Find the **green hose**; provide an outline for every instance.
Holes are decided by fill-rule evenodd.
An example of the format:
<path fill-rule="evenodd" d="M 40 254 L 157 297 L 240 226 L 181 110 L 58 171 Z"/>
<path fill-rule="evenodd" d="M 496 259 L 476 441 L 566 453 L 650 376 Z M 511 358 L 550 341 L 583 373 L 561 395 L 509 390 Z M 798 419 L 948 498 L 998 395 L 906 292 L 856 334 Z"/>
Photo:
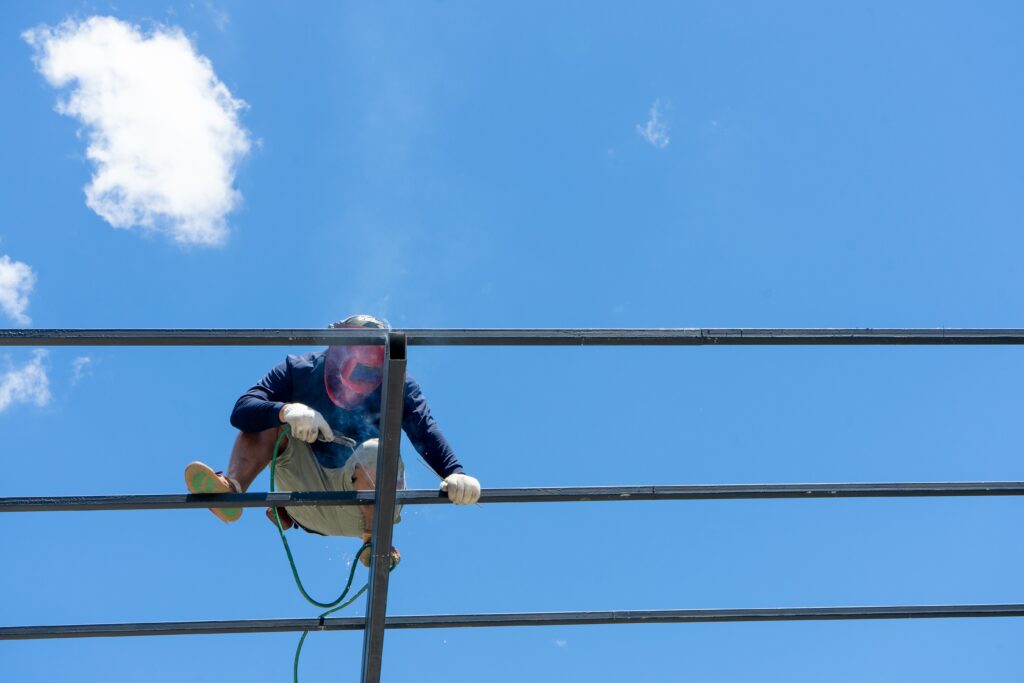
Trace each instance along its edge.
<path fill-rule="evenodd" d="M 288 560 L 295 583 L 303 597 L 315 607 L 328 608 L 318 616 L 321 619 L 350 605 L 362 595 L 368 589 L 368 584 L 364 584 L 349 600 L 343 601 L 351 588 L 357 566 L 357 560 L 366 549 L 371 548 L 371 543 L 367 542 L 361 546 L 354 559 L 344 588 L 339 596 L 331 602 L 322 602 L 315 599 L 306 591 L 299 575 L 294 558 L 283 529 L 276 506 L 272 507 L 274 519 Z M 270 468 L 270 492 L 275 492 L 275 479 L 277 459 L 280 446 L 286 435 L 290 433 L 289 425 L 285 425 L 275 443 Z M 298 669 L 300 656 L 303 645 L 309 631 L 302 632 L 296 649 L 293 665 L 293 683 L 298 683 Z M 395 564 L 393 560 L 389 571 L 393 571 Z"/>

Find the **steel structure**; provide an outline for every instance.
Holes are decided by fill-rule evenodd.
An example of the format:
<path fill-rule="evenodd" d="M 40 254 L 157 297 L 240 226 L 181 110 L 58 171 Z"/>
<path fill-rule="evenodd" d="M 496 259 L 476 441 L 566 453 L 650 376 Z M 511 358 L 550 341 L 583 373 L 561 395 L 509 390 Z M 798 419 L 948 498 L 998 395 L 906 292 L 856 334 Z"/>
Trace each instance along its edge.
<path fill-rule="evenodd" d="M 0 498 L 0 512 L 166 509 L 208 507 L 217 502 L 234 507 L 313 505 L 374 505 L 373 545 L 366 618 L 289 619 L 0 627 L 0 640 L 185 634 L 190 633 L 244 633 L 317 630 L 364 630 L 361 680 L 365 683 L 380 683 L 385 629 L 651 623 L 917 618 L 1024 617 L 1024 604 L 831 607 L 390 616 L 386 615 L 391 541 L 395 504 L 426 504 L 447 502 L 438 491 L 396 491 L 407 346 L 521 346 L 638 345 L 661 346 L 736 345 L 965 345 L 1024 344 L 1024 329 L 864 329 L 782 328 L 760 329 L 704 328 L 652 329 L 430 329 L 391 331 L 347 328 L 334 330 L 311 329 L 94 329 L 0 330 L 0 346 L 267 346 L 341 344 L 385 346 L 385 365 L 382 393 L 381 442 L 374 493 L 324 493 L 302 492 L 263 494 L 94 496 Z M 1024 482 L 941 482 L 931 483 L 754 484 L 705 486 L 651 486 L 489 489 L 482 494 L 481 503 L 668 500 L 844 498 L 1024 495 Z"/>
<path fill-rule="evenodd" d="M 1024 604 L 982 604 L 978 605 L 936 605 L 710 609 L 597 611 L 390 616 L 386 618 L 385 629 L 427 629 L 431 628 L 629 624 L 834 620 L 876 620 L 880 619 L 1014 617 L 1024 616 Z M 0 640 L 17 640 L 175 635 L 362 630 L 366 622 L 359 617 L 330 618 L 234 620 L 6 627 L 0 627 Z"/>
<path fill-rule="evenodd" d="M 669 328 L 665 329 L 411 329 L 392 332 L 404 336 L 409 346 L 683 346 L 706 345 L 983 345 L 1024 344 L 1024 329 L 867 328 Z M 344 328 L 340 329 L 18 329 L 0 330 L 0 346 L 245 346 L 345 344 L 384 345 L 387 336 L 380 330 Z"/>
<path fill-rule="evenodd" d="M 391 552 L 399 470 L 399 456 L 406 370 L 406 340 L 404 334 L 391 332 L 386 337 L 384 372 L 382 382 L 380 442 L 375 480 L 376 490 L 372 536 L 373 540 L 362 658 L 361 680 L 377 682 L 381 675 L 387 596 L 391 566 Z"/>
<path fill-rule="evenodd" d="M 994 481 L 989 482 L 759 484 L 715 485 L 498 488 L 483 489 L 479 503 L 615 502 L 682 500 L 820 499 L 841 498 L 1007 496 L 1024 496 L 1024 482 Z M 293 507 L 327 505 L 374 505 L 376 498 L 374 492 L 277 492 L 271 493 L 217 494 L 200 495 L 186 494 L 159 494 L 47 497 L 0 497 L 0 512 L 30 512 L 145 510 L 207 508 L 221 504 L 225 507 Z M 446 494 L 437 490 L 400 490 L 395 497 L 397 505 L 440 504 L 449 503 Z"/>

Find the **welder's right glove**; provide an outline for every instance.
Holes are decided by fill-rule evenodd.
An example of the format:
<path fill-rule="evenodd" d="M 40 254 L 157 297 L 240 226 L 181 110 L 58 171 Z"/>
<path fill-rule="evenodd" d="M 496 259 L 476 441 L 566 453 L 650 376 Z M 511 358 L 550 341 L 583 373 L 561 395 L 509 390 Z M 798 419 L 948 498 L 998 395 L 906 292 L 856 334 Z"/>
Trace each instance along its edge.
<path fill-rule="evenodd" d="M 280 419 L 291 427 L 291 433 L 297 438 L 308 443 L 314 442 L 322 435 L 325 440 L 329 441 L 333 440 L 333 433 L 328 423 L 319 412 L 301 403 L 289 403 L 284 406 L 280 412 Z"/>
<path fill-rule="evenodd" d="M 461 473 L 456 473 L 448 476 L 442 481 L 440 486 L 441 490 L 447 492 L 449 499 L 454 503 L 458 505 L 465 505 L 477 503 L 481 495 L 481 487 L 479 481 L 474 477 Z"/>

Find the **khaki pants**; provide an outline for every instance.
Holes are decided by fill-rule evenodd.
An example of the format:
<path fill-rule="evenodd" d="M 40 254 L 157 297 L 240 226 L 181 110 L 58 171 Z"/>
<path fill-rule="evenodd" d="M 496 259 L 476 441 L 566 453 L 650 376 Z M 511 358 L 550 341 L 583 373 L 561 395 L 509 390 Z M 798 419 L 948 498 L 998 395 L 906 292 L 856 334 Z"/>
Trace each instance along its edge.
<path fill-rule="evenodd" d="M 307 443 L 295 438 L 289 438 L 287 447 L 278 456 L 275 476 L 277 489 L 281 491 L 356 491 L 353 481 L 357 465 L 362 466 L 372 481 L 376 475 L 378 439 L 370 439 L 357 446 L 342 468 L 323 468 Z M 334 535 L 360 537 L 364 531 L 365 521 L 359 505 L 341 506 L 315 506 L 287 507 L 288 514 L 305 529 L 325 535 Z M 398 489 L 405 490 L 404 465 L 400 458 Z M 400 522 L 401 506 L 396 506 L 394 523 Z"/>

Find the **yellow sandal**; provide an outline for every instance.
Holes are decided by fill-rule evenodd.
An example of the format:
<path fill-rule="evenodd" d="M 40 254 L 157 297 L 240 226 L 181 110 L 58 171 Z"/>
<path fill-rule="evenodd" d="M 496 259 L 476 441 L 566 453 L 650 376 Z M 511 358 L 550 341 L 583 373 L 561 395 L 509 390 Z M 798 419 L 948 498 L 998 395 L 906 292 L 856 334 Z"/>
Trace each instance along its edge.
<path fill-rule="evenodd" d="M 215 471 L 204 463 L 196 461 L 189 464 L 185 470 L 185 479 L 188 490 L 194 494 L 209 494 L 238 492 L 237 483 L 224 476 L 221 472 Z M 242 508 L 232 507 L 209 508 L 211 512 L 224 522 L 229 523 L 237 521 L 242 513 Z"/>

